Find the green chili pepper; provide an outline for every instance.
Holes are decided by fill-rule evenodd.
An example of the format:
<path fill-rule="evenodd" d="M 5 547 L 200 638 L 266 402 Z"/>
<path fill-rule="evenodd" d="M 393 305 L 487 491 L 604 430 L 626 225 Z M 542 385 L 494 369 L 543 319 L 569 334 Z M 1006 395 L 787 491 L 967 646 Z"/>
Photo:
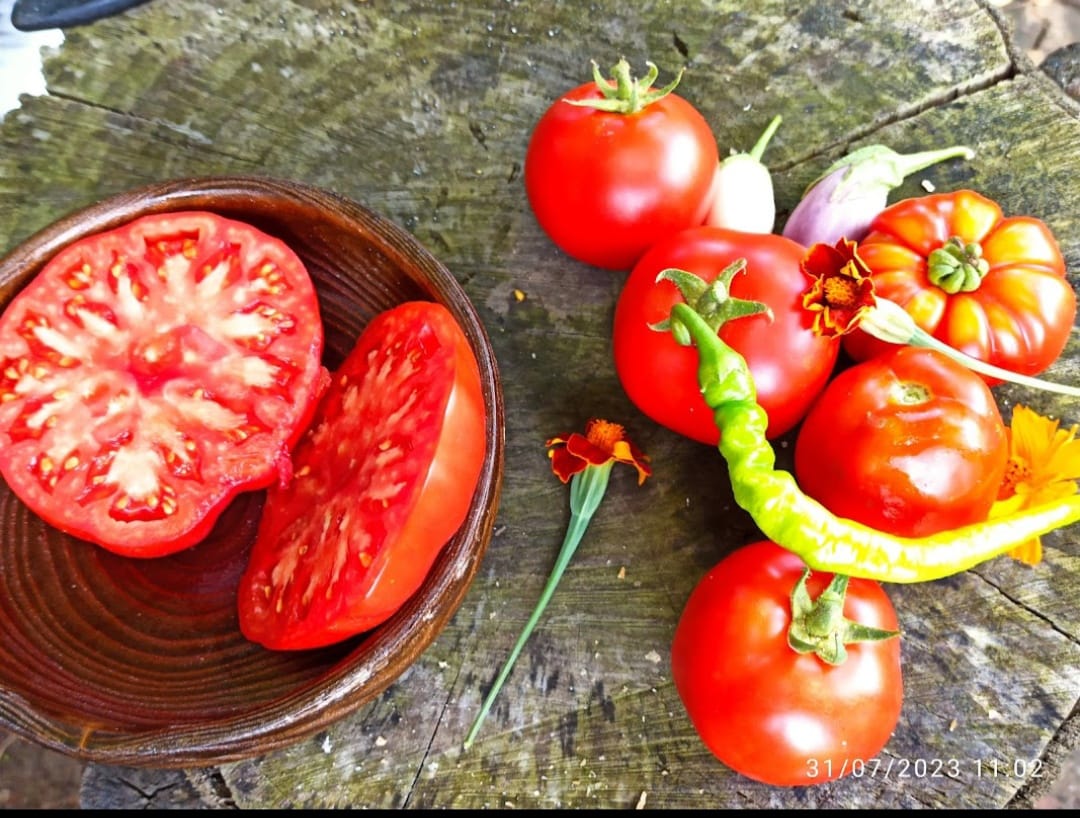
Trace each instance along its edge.
<path fill-rule="evenodd" d="M 801 491 L 791 473 L 775 469 L 775 453 L 765 435 L 768 418 L 756 399 L 756 388 L 744 358 L 718 337 L 716 329 L 688 304 L 678 303 L 671 310 L 671 326 L 675 339 L 680 339 L 680 323 L 699 352 L 699 386 L 721 432 L 719 449 L 727 463 L 736 502 L 751 515 L 763 535 L 800 556 L 810 569 L 895 583 L 909 583 L 933 580 L 952 575 L 1004 553 L 1037 536 L 1080 520 L 1080 494 L 1069 496 L 1004 517 L 920 538 L 901 538 L 837 516 Z"/>

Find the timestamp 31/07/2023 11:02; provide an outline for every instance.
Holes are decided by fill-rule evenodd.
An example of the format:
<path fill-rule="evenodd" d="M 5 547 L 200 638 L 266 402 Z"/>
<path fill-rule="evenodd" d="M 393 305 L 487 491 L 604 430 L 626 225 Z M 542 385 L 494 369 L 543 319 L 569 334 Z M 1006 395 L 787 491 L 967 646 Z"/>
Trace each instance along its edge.
<path fill-rule="evenodd" d="M 811 759 L 807 761 L 809 779 L 822 778 L 826 780 L 849 775 L 854 778 L 919 779 L 945 778 L 958 779 L 971 776 L 976 779 L 991 778 L 1013 778 L 1023 780 L 1030 778 L 1041 778 L 1044 774 L 1044 762 L 1040 759 L 1023 759 L 1003 760 L 992 758 L 984 759 L 936 758 L 885 758 L 845 760 L 838 776 L 831 760 Z"/>

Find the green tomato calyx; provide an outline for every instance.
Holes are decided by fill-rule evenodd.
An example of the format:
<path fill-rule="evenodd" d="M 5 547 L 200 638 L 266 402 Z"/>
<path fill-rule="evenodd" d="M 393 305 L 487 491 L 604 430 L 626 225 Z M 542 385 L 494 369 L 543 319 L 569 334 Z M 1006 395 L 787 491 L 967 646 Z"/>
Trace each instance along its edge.
<path fill-rule="evenodd" d="M 799 654 L 813 653 L 828 665 L 841 665 L 847 658 L 846 645 L 859 642 L 878 641 L 898 636 L 900 632 L 877 628 L 846 619 L 843 614 L 844 601 L 849 579 L 847 575 L 835 574 L 829 584 L 816 600 L 812 600 L 805 584 L 811 572 L 808 567 L 796 584 L 791 594 L 792 621 L 788 631 L 788 645 Z"/>
<path fill-rule="evenodd" d="M 730 294 L 731 283 L 737 273 L 745 271 L 747 264 L 745 259 L 738 259 L 722 271 L 713 282 L 708 283 L 695 274 L 675 268 L 667 268 L 658 274 L 656 281 L 667 280 L 675 284 L 688 305 L 716 332 L 728 321 L 756 314 L 766 314 L 771 322 L 773 315 L 771 309 L 763 302 L 737 298 Z M 650 325 L 651 329 L 664 332 L 671 331 L 675 339 L 680 345 L 687 346 L 691 344 L 690 334 L 684 325 L 677 319 L 670 318 Z"/>
<path fill-rule="evenodd" d="M 961 292 L 972 292 L 978 289 L 984 277 L 989 270 L 989 262 L 983 257 L 982 248 L 977 242 L 965 242 L 959 237 L 953 236 L 943 246 L 931 252 L 928 257 L 928 276 L 931 282 L 949 294 L 955 294 Z"/>
<path fill-rule="evenodd" d="M 564 99 L 566 103 L 612 113 L 629 114 L 636 113 L 671 93 L 681 81 L 685 68 L 681 68 L 673 81 L 663 88 L 657 89 L 652 87 L 659 75 L 659 69 L 653 62 L 647 62 L 648 73 L 638 80 L 632 77 L 629 63 L 621 57 L 617 64 L 611 68 L 613 79 L 604 78 L 595 59 L 591 62 L 595 84 L 603 96 L 598 99 L 584 99 L 580 100 Z"/>

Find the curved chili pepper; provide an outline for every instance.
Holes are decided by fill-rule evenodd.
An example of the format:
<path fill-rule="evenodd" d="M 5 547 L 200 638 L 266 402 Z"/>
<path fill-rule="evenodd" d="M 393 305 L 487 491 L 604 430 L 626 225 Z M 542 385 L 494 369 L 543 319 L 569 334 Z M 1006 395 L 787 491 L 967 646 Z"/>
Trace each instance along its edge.
<path fill-rule="evenodd" d="M 736 503 L 750 514 L 764 535 L 799 556 L 811 569 L 893 583 L 909 583 L 933 580 L 952 575 L 1006 552 L 1032 538 L 1080 520 L 1080 494 L 1072 495 L 1004 517 L 918 538 L 897 537 L 835 515 L 801 491 L 791 473 L 775 469 L 775 452 L 764 434 L 769 420 L 756 400 L 755 384 L 743 357 L 719 338 L 714 328 L 688 304 L 678 303 L 671 310 L 673 331 L 681 323 L 699 352 L 699 386 L 720 430 L 719 450 L 727 462 Z"/>

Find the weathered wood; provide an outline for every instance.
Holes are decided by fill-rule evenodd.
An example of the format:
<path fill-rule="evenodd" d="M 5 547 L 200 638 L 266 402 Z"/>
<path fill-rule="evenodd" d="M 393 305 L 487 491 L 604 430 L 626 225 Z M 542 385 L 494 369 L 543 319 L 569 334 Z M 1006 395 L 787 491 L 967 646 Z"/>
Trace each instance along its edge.
<path fill-rule="evenodd" d="M 186 775 L 183 798 L 244 807 L 469 807 L 1000 806 L 1027 798 L 1055 773 L 1055 753 L 1080 698 L 1079 532 L 1074 528 L 1045 538 L 1045 563 L 1032 570 L 1004 559 L 932 584 L 889 588 L 903 625 L 906 701 L 900 724 L 882 756 L 895 770 L 789 792 L 756 785 L 721 766 L 698 741 L 670 681 L 669 645 L 679 612 L 695 583 L 723 554 L 757 536 L 751 521 L 734 505 L 721 456 L 650 423 L 624 397 L 610 362 L 609 329 L 623 274 L 594 270 L 559 254 L 537 227 L 524 198 L 521 163 L 532 126 L 549 103 L 589 75 L 588 59 L 656 61 L 665 77 L 688 65 L 680 92 L 702 110 L 726 150 L 748 148 L 774 113 L 785 117 L 765 157 L 774 170 L 780 222 L 812 178 L 847 149 L 878 141 L 903 152 L 961 143 L 977 149 L 975 160 L 937 165 L 905 183 L 892 199 L 967 185 L 1048 223 L 1062 242 L 1074 286 L 1080 283 L 1080 128 L 1076 106 L 1047 77 L 1009 53 L 995 14 L 972 0 L 835 4 L 826 0 L 692 3 L 419 2 L 343 4 L 336 0 L 223 2 L 148 3 L 123 15 L 68 32 L 66 44 L 46 62 L 49 96 L 28 99 L 0 125 L 0 248 L 9 247 L 65 212 L 123 189 L 172 176 L 253 172 L 316 183 L 362 202 L 408 228 L 453 270 L 479 308 L 499 357 L 508 412 L 506 471 L 499 527 L 471 592 L 441 637 L 380 700 L 287 751 Z M 542 441 L 557 432 L 579 429 L 589 414 L 622 420 L 652 458 L 656 475 L 643 486 L 616 470 L 607 498 L 472 751 L 459 748 L 468 725 L 537 598 L 555 557 L 567 517 L 567 489 L 552 477 Z M 146 794 L 177 781 L 176 773 L 91 768 L 83 794 L 86 807 L 127 805 L 134 780 Z M 1000 388 L 1003 407 L 1022 399 L 1075 423 L 1079 412 L 1069 401 Z M 1077 336 L 1047 377 L 1076 381 L 1080 362 Z"/>

